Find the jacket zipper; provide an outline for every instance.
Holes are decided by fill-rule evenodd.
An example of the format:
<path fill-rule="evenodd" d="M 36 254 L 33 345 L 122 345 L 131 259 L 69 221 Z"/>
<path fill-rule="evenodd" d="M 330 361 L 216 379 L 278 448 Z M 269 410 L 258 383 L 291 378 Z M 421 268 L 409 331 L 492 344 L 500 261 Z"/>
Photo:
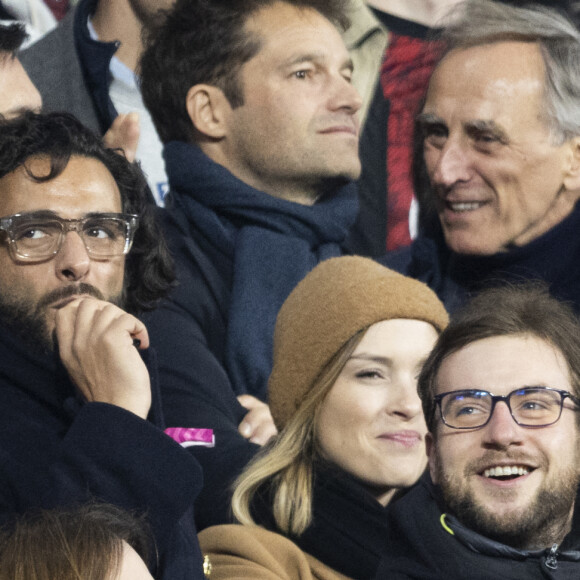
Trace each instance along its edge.
<path fill-rule="evenodd" d="M 547 554 L 545 563 L 546 567 L 552 570 L 556 570 L 558 566 L 557 555 L 558 557 L 558 544 L 554 543 L 550 549 L 548 554 Z"/>

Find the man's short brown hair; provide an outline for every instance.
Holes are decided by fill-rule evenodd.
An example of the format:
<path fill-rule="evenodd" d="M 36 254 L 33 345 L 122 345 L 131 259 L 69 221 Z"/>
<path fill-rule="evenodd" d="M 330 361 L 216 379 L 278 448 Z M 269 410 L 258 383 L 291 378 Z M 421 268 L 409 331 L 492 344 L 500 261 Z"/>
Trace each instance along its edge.
<path fill-rule="evenodd" d="M 346 29 L 349 24 L 347 0 L 177 0 L 173 8 L 165 13 L 147 34 L 146 47 L 140 61 L 141 90 L 144 102 L 150 113 L 162 143 L 174 140 L 192 143 L 195 139 L 195 133 L 186 108 L 186 97 L 190 88 L 198 84 L 215 85 L 223 91 L 233 109 L 244 102 L 243 88 L 239 80 L 240 69 L 260 51 L 262 39 L 259 34 L 249 33 L 246 24 L 251 17 L 261 10 L 281 2 L 298 8 L 315 10 L 340 29 Z"/>

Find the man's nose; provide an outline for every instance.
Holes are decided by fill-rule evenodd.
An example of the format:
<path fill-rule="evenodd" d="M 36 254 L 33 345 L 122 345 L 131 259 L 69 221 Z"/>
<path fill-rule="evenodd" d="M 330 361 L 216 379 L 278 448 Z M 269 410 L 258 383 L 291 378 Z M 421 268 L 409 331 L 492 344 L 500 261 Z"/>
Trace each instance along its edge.
<path fill-rule="evenodd" d="M 329 107 L 333 110 L 344 110 L 352 114 L 356 113 L 362 107 L 362 98 L 354 85 L 341 75 L 337 75 L 332 84 L 332 94 L 331 94 Z"/>
<path fill-rule="evenodd" d="M 464 149 L 460 143 L 448 140 L 446 144 L 441 149 L 436 152 L 431 152 L 426 158 L 427 169 L 433 184 L 437 186 L 449 187 L 458 182 L 465 182 L 469 180 L 471 176 L 471 172 L 468 153 Z M 430 159 L 433 155 L 433 160 Z"/>
<path fill-rule="evenodd" d="M 81 236 L 75 231 L 70 231 L 66 233 L 59 251 L 55 257 L 55 265 L 57 278 L 68 281 L 79 281 L 83 279 L 89 271 L 91 260 Z"/>
<path fill-rule="evenodd" d="M 489 446 L 504 448 L 513 445 L 517 445 L 522 442 L 523 430 L 515 421 L 512 416 L 507 404 L 505 401 L 498 401 L 494 407 L 492 415 L 483 430 L 484 443 Z"/>

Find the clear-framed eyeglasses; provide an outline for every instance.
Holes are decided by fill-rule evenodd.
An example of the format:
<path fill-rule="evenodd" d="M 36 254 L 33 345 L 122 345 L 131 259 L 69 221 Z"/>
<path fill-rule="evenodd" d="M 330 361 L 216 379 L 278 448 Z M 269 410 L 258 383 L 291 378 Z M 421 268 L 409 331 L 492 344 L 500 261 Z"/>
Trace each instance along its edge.
<path fill-rule="evenodd" d="M 476 389 L 467 389 L 447 392 L 434 396 L 434 402 L 439 408 L 441 418 L 444 424 L 454 429 L 474 429 L 484 427 L 490 420 L 497 402 L 505 402 L 515 422 L 520 426 L 532 428 L 540 428 L 554 424 L 560 419 L 565 399 L 570 399 L 576 407 L 580 407 L 580 399 L 565 390 L 541 386 L 526 386 L 510 392 L 507 396 L 494 395 L 488 391 Z"/>
<path fill-rule="evenodd" d="M 48 212 L 33 212 L 14 215 L 0 218 L 0 230 L 6 232 L 11 256 L 16 261 L 34 262 L 48 259 L 58 254 L 67 233 L 71 231 L 77 232 L 81 238 L 90 257 L 104 259 L 127 254 L 130 250 L 138 223 L 138 216 L 133 214 L 111 213 L 94 213 L 80 219 L 65 219 Z"/>

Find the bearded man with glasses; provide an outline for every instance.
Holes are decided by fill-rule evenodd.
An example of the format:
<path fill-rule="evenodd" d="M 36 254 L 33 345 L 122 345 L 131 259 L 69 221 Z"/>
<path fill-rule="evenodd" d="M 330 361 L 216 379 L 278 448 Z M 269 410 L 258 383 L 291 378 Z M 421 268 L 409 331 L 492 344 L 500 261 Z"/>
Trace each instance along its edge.
<path fill-rule="evenodd" d="M 15 119 L 0 121 L 0 521 L 31 508 L 56 508 L 95 499 L 147 515 L 155 540 L 155 561 L 148 563 L 156 579 L 177 580 L 204 577 L 193 522 L 193 502 L 201 483 L 201 469 L 192 455 L 165 433 L 154 359 L 145 326 L 135 315 L 154 306 L 171 288 L 174 271 L 149 206 L 144 175 L 119 153 L 105 148 L 99 139 L 70 115 L 57 113 L 45 115 L 28 112 Z"/>
<path fill-rule="evenodd" d="M 427 441 L 430 476 L 392 507 L 392 533 L 385 541 L 391 556 L 383 561 L 378 578 L 428 578 L 484 580 L 495 579 L 580 579 L 580 511 L 575 507 L 580 478 L 580 325 L 571 308 L 551 297 L 545 288 L 536 285 L 511 286 L 483 291 L 462 310 L 440 336 L 421 373 L 418 386 L 429 430 Z"/>

